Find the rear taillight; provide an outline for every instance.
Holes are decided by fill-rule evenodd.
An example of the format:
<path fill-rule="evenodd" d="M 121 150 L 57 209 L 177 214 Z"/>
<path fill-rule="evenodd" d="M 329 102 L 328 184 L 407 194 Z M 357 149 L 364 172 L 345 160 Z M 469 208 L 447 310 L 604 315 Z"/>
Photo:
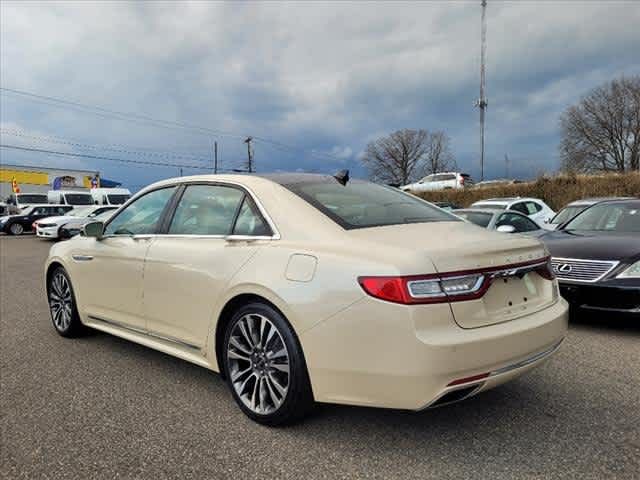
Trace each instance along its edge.
<path fill-rule="evenodd" d="M 553 280 L 555 277 L 551 262 L 551 261 L 550 257 L 545 263 L 545 264 L 540 266 L 536 271 L 540 276 L 548 280 Z"/>
<path fill-rule="evenodd" d="M 464 186 L 465 182 L 465 177 L 463 176 L 461 176 L 459 182 L 461 186 Z"/>
<path fill-rule="evenodd" d="M 358 280 L 365 292 L 372 296 L 380 299 L 397 303 L 408 304 L 441 303 L 445 302 L 467 300 L 482 297 L 490 283 L 485 275 L 475 273 L 470 275 L 457 275 L 453 276 L 445 275 L 408 276 L 388 277 L 360 277 Z"/>
<path fill-rule="evenodd" d="M 358 278 L 358 282 L 366 293 L 378 299 L 407 305 L 414 304 L 441 303 L 471 300 L 481 298 L 486 292 L 495 278 L 503 278 L 509 276 L 522 276 L 529 272 L 536 272 L 544 279 L 551 280 L 555 278 L 551 267 L 550 258 L 546 257 L 543 261 L 539 259 L 531 262 L 493 267 L 487 269 L 436 274 L 411 276 L 364 276 Z"/>

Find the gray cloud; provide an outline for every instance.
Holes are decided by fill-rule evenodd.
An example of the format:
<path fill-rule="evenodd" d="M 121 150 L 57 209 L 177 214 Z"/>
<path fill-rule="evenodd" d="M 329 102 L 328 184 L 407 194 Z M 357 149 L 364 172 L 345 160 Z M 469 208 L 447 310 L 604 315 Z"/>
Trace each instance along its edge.
<path fill-rule="evenodd" d="M 479 2 L 350 2 L 124 3 L 54 2 L 36 3 L 2 1 L 0 5 L 0 82 L 6 86 L 230 132 L 260 136 L 301 147 L 294 151 L 257 142 L 256 157 L 260 169 L 321 170 L 358 166 L 357 158 L 369 139 L 398 128 L 444 129 L 450 134 L 459 165 L 477 174 L 477 112 L 474 108 L 479 66 Z M 504 152 L 513 159 L 513 171 L 521 176 L 556 167 L 557 115 L 584 92 L 615 75 L 639 73 L 640 5 L 636 2 L 489 2 L 488 110 L 487 149 L 490 175 L 501 176 Z M 128 144 L 209 156 L 215 137 L 157 128 L 67 110 L 2 94 L 1 120 L 32 130 L 88 142 Z M 98 165 L 107 175 L 134 178 L 136 184 L 175 174 L 173 169 L 130 169 L 116 164 Z M 221 157 L 228 166 L 237 166 L 245 151 L 239 138 L 219 137 Z M 60 164 L 62 158 L 32 159 Z M 8 152 L 2 151 L 3 161 L 10 160 Z M 318 153 L 331 155 L 334 160 L 319 157 Z"/>

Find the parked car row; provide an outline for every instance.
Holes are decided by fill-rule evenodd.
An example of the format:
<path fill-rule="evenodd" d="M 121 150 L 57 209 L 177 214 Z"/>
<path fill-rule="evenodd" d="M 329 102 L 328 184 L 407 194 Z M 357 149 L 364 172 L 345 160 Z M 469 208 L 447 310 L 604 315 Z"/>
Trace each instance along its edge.
<path fill-rule="evenodd" d="M 131 192 L 125 188 L 95 188 L 91 189 L 57 190 L 51 190 L 46 193 L 12 193 L 6 200 L 6 204 L 10 209 L 9 213 L 20 213 L 24 208 L 36 205 L 48 204 L 80 206 L 85 205 L 120 205 L 126 202 L 131 196 Z"/>
<path fill-rule="evenodd" d="M 470 208 L 453 210 L 454 214 L 483 228 L 505 233 L 518 233 L 539 238 L 550 251 L 553 270 L 559 282 L 561 293 L 576 310 L 630 316 L 640 319 L 640 199 L 628 197 L 612 197 L 608 198 L 591 198 L 570 203 L 551 219 L 543 228 L 533 220 L 539 212 L 548 219 L 547 205 L 537 199 L 491 199 L 474 203 Z M 530 215 L 522 214 L 525 209 Z"/>

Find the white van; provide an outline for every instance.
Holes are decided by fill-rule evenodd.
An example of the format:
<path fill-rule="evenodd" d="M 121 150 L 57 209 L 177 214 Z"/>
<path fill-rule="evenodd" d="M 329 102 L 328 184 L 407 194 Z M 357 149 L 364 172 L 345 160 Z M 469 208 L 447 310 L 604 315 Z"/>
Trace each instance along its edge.
<path fill-rule="evenodd" d="M 26 192 L 24 193 L 14 193 L 10 194 L 6 201 L 10 213 L 19 213 L 23 209 L 36 204 L 44 204 L 48 203 L 48 198 L 46 193 L 30 193 Z"/>
<path fill-rule="evenodd" d="M 91 194 L 88 190 L 50 190 L 47 195 L 49 203 L 53 204 L 72 205 L 94 205 L 94 200 Z"/>
<path fill-rule="evenodd" d="M 104 205 L 120 205 L 125 203 L 131 196 L 131 192 L 125 188 L 95 188 L 90 191 L 95 204 Z"/>

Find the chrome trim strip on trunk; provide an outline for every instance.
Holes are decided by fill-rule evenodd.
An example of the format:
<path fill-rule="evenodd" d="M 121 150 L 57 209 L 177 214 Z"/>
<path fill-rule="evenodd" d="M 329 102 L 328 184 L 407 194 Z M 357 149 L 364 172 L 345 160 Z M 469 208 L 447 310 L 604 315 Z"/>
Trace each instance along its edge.
<path fill-rule="evenodd" d="M 202 350 L 199 346 L 186 342 L 176 338 L 162 335 L 158 334 L 142 329 L 124 324 L 123 323 L 100 317 L 92 315 L 88 315 L 88 318 L 104 323 L 108 324 L 127 330 L 150 337 L 173 343 L 190 348 L 196 350 Z"/>

